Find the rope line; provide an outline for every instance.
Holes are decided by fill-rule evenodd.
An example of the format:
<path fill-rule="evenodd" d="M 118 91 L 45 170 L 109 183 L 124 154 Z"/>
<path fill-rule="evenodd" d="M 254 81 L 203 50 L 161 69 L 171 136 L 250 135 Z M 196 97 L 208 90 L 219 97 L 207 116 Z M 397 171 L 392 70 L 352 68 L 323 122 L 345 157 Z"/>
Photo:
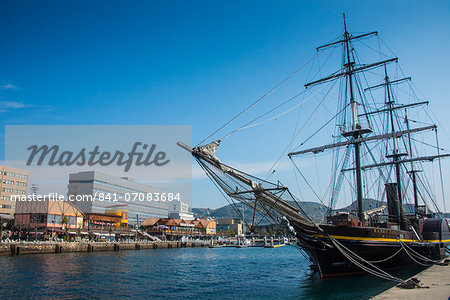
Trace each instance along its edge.
<path fill-rule="evenodd" d="M 350 250 L 331 236 L 328 236 L 336 248 L 348 259 L 357 266 L 363 270 L 375 276 L 388 280 L 400 283 L 406 283 L 403 279 L 396 277 L 388 273 L 367 261 L 362 258 L 355 253 Z M 366 266 L 362 263 L 365 263 L 369 266 Z"/>
<path fill-rule="evenodd" d="M 330 89 L 316 107 L 313 112 L 304 123 L 302 126 L 293 137 L 290 143 L 285 147 L 283 151 L 272 165 L 271 167 L 266 174 L 266 179 L 272 175 L 278 167 L 277 165 L 284 155 L 286 153 L 291 152 L 294 147 L 294 142 L 295 140 L 300 134 L 307 125 L 310 125 L 322 110 L 325 106 L 325 105 L 331 97 L 326 100 L 324 104 L 323 102 L 329 93 L 333 93 L 337 85 L 333 84 Z M 319 90 L 321 90 L 325 87 L 323 87 Z M 322 126 L 319 130 L 319 132 L 322 128 Z M 328 85 L 327 83 L 323 86 Z"/>
<path fill-rule="evenodd" d="M 302 66 L 273 88 L 253 103 L 238 114 L 219 128 L 207 137 L 200 142 L 197 146 L 197 147 L 204 143 L 207 140 L 216 134 L 234 121 L 257 104 L 258 103 L 271 94 L 275 91 L 292 77 L 295 75 L 318 57 L 321 52 L 318 52 L 315 56 Z"/>
<path fill-rule="evenodd" d="M 307 89 L 302 92 L 290 98 L 281 104 L 263 114 L 249 122 L 238 128 L 229 133 L 220 139 L 220 141 L 223 141 L 224 139 L 238 131 L 242 130 L 261 125 L 268 122 L 280 117 L 288 113 L 298 107 L 302 105 L 306 102 L 312 98 L 322 90 L 323 89 L 321 89 L 312 94 L 308 97 L 297 104 L 286 111 L 268 119 L 260 122 L 258 123 L 252 124 L 252 123 L 280 107 L 298 97 L 305 93 L 306 93 Z"/>
<path fill-rule="evenodd" d="M 441 262 L 437 260 L 433 260 L 426 257 L 415 251 L 405 243 L 399 239 L 400 243 L 407 253 L 412 259 L 411 255 L 415 257 L 419 258 L 426 262 L 433 264 L 440 264 Z M 408 251 L 409 249 L 410 253 Z M 413 260 L 415 261 L 414 258 Z"/>
<path fill-rule="evenodd" d="M 401 248 L 391 256 L 385 259 L 374 261 L 369 261 L 368 259 L 368 262 L 373 263 L 380 263 L 391 259 L 401 252 L 404 249 L 402 248 Z"/>

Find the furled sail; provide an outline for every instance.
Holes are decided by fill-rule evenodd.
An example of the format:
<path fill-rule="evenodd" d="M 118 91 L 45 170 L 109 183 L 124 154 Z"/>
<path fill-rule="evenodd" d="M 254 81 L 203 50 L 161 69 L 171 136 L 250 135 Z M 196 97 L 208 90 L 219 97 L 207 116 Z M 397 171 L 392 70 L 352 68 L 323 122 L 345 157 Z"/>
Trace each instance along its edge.
<path fill-rule="evenodd" d="M 293 196 L 287 188 L 280 184 L 275 184 L 245 173 L 221 163 L 215 154 L 219 142 L 214 142 L 202 147 L 191 148 L 179 142 L 179 146 L 191 152 L 203 169 L 209 176 L 227 196 L 244 204 L 268 218 L 279 224 L 283 223 L 284 218 L 301 226 L 307 231 L 313 232 L 317 232 L 318 228 L 310 217 L 307 216 Z"/>

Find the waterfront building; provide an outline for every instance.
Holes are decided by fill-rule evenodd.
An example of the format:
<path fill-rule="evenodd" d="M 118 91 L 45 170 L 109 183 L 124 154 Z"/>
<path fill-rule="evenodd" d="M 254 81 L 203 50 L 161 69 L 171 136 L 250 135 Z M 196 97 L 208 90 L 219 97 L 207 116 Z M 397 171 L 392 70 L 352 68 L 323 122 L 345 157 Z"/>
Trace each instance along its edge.
<path fill-rule="evenodd" d="M 125 239 L 136 235 L 130 231 L 124 218 L 126 214 L 117 215 L 117 211 L 109 214 L 93 213 L 85 214 L 71 202 L 64 199 L 45 196 L 39 196 L 35 200 L 29 199 L 17 201 L 14 227 L 15 225 L 16 237 L 22 239 L 42 239 L 46 240 L 52 237 L 57 237 L 62 238 L 66 236 L 72 241 L 83 238 L 88 238 L 96 240 L 106 240 L 111 241 L 117 238 Z"/>
<path fill-rule="evenodd" d="M 126 210 L 120 209 L 110 210 L 105 213 L 84 213 L 71 202 L 65 199 L 45 196 L 40 196 L 33 199 L 17 200 L 14 225 L 16 230 L 22 232 L 21 238 L 25 238 L 24 233 L 31 239 L 48 239 L 53 236 L 56 237 L 62 237 L 67 234 L 71 241 L 79 237 L 89 238 L 99 240 L 114 240 L 119 237 L 123 238 L 136 235 L 129 231 L 127 220 L 127 214 Z"/>
<path fill-rule="evenodd" d="M 203 237 L 217 234 L 216 233 L 216 220 L 206 220 L 202 219 L 192 220 L 175 219 L 167 218 L 148 218 L 141 224 L 140 228 L 144 230 L 150 234 L 155 236 L 164 237 L 168 239 L 178 239 L 184 236 L 197 237 Z"/>
<path fill-rule="evenodd" d="M 96 171 L 89 171 L 70 174 L 69 178 L 68 193 L 69 200 L 74 199 L 73 204 L 85 213 L 104 213 L 110 208 L 119 205 L 123 205 L 128 212 L 128 223 L 135 226 L 139 220 L 144 220 L 148 218 L 163 218 L 168 216 L 168 206 L 167 202 L 157 201 L 148 201 L 145 196 L 151 193 L 161 193 L 161 191 L 153 187 L 136 182 L 129 178 L 119 178 Z M 135 195 L 140 195 L 144 196 L 144 200 L 135 199 Z"/>
<path fill-rule="evenodd" d="M 219 219 L 217 220 L 217 224 L 216 231 L 217 229 L 217 234 L 228 235 L 243 235 L 244 231 L 243 221 L 239 219 Z"/>
<path fill-rule="evenodd" d="M 217 221 L 213 220 L 197 219 L 199 220 L 194 220 L 191 222 L 198 222 L 201 228 L 204 229 L 206 235 L 215 235 L 216 233 L 216 222 Z"/>
<path fill-rule="evenodd" d="M 4 166 L 0 166 L 0 219 L 12 219 L 14 215 L 16 202 L 15 200 L 15 196 L 19 196 L 22 197 L 27 194 L 28 183 L 29 179 L 29 172 L 25 170 Z"/>
<path fill-rule="evenodd" d="M 107 209 L 105 212 L 106 215 L 115 216 L 121 217 L 120 218 L 120 220 L 114 225 L 117 227 L 128 227 L 128 210 L 126 209 L 121 209 L 115 208 L 117 209 Z"/>
<path fill-rule="evenodd" d="M 259 225 L 254 227 L 253 229 L 253 233 L 259 235 L 263 236 L 274 235 L 278 235 L 278 236 L 282 235 L 286 235 L 286 229 L 282 228 L 280 228 L 280 226 L 276 224 L 267 224 L 265 225 Z"/>
<path fill-rule="evenodd" d="M 99 230 L 106 229 L 104 230 L 111 229 L 115 229 L 119 227 L 123 224 L 126 224 L 122 217 L 123 215 L 112 214 L 90 213 L 85 213 L 84 216 L 85 216 L 84 223 L 84 228 L 91 232 L 95 232 Z"/>
<path fill-rule="evenodd" d="M 45 196 L 36 200 L 17 201 L 15 209 L 15 221 L 14 226 L 21 230 L 25 229 L 38 232 L 48 237 L 50 232 L 54 233 L 63 232 L 67 229 L 75 234 L 75 230 L 83 228 L 83 213 L 71 203 L 65 200 Z"/>
<path fill-rule="evenodd" d="M 80 236 L 97 241 L 107 241 L 128 240 L 131 238 L 136 236 L 136 232 L 132 230 L 128 227 L 127 212 L 124 210 L 117 209 L 115 210 L 108 210 L 107 213 L 85 213 L 84 226 Z"/>
<path fill-rule="evenodd" d="M 193 213 L 189 211 L 189 204 L 180 200 L 176 200 L 169 203 L 168 210 L 169 208 L 169 213 L 168 217 L 174 219 L 194 220 L 194 215 Z"/>

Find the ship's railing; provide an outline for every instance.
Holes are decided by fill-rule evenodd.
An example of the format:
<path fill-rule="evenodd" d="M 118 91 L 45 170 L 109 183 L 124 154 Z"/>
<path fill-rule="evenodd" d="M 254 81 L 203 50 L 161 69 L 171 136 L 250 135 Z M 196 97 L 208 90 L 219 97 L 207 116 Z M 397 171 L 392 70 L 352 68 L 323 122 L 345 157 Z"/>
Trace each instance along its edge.
<path fill-rule="evenodd" d="M 387 223 L 389 219 L 389 215 L 379 214 L 371 216 L 371 221 L 374 223 Z"/>

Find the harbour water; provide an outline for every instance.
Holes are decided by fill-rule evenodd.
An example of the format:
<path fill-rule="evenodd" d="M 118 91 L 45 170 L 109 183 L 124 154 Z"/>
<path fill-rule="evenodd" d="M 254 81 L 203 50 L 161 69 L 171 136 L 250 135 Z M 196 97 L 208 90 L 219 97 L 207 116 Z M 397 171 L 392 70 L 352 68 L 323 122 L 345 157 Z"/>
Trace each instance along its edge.
<path fill-rule="evenodd" d="M 25 298 L 46 299 L 63 298 L 70 299 L 89 298 L 94 299 L 136 297 L 143 298 L 163 298 L 188 299 L 192 298 L 223 299 L 253 298 L 266 299 L 292 298 L 303 299 L 367 299 L 393 286 L 395 284 L 367 275 L 321 280 L 315 275 L 311 276 L 308 270 L 309 262 L 292 246 L 271 249 L 259 248 L 188 248 L 109 252 L 47 254 L 27 255 L 11 257 L 0 257 L 0 268 L 3 273 L 0 286 L 0 299 Z M 395 275 L 405 278 L 415 274 L 411 272 L 396 272 Z"/>

